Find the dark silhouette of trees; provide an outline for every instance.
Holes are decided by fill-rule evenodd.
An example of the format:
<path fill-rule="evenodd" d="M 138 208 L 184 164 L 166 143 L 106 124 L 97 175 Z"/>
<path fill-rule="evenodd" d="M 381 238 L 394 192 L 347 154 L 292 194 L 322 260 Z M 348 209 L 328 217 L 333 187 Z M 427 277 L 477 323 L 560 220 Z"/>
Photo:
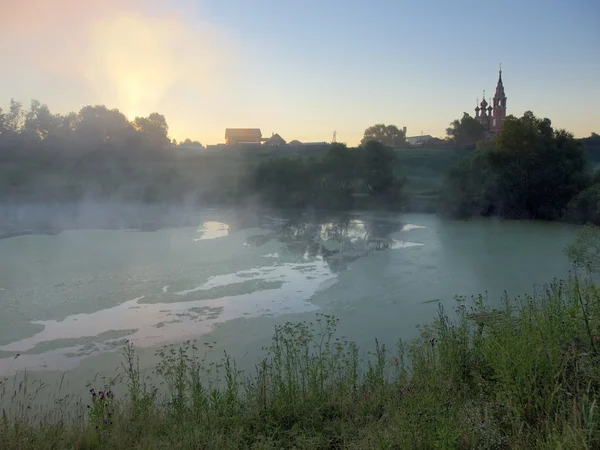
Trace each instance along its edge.
<path fill-rule="evenodd" d="M 509 116 L 503 123 L 502 130 L 496 137 L 495 148 L 478 150 L 449 171 L 442 193 L 441 205 L 444 212 L 450 216 L 465 217 L 477 215 L 497 215 L 509 218 L 529 218 L 555 220 L 562 216 L 570 200 L 589 184 L 586 160 L 580 143 L 569 133 L 564 130 L 554 130 L 549 119 L 538 119 L 529 111 L 520 118 Z"/>
<path fill-rule="evenodd" d="M 397 172 L 398 159 L 394 150 L 376 141 L 369 141 L 365 143 L 363 150 L 364 154 L 363 165 L 363 179 L 369 193 L 374 194 L 391 194 L 400 189 L 403 183 Z"/>
<path fill-rule="evenodd" d="M 485 135 L 485 127 L 474 118 L 465 112 L 460 120 L 454 120 L 446 131 L 449 140 L 457 147 L 474 147 L 477 143 L 479 141 L 483 140 Z"/>
<path fill-rule="evenodd" d="M 404 132 L 394 125 L 376 124 L 366 129 L 361 144 L 362 146 L 369 141 L 376 141 L 384 145 L 392 147 L 401 146 L 405 141 L 405 137 Z"/>
<path fill-rule="evenodd" d="M 166 120 L 163 115 L 156 113 L 152 113 L 147 118 L 141 117 L 136 117 L 133 123 L 135 129 L 147 143 L 163 148 L 169 144 L 170 140 L 168 134 L 169 128 Z"/>
<path fill-rule="evenodd" d="M 391 207 L 401 206 L 401 195 L 404 179 L 400 172 L 398 159 L 394 150 L 375 141 L 370 141 L 360 148 L 348 148 L 343 144 L 332 144 L 322 159 L 305 158 L 301 157 L 290 158 L 276 157 L 258 165 L 247 192 L 259 197 L 263 202 L 275 207 L 308 207 L 344 209 L 353 207 L 355 195 L 370 197 L 382 206 Z"/>

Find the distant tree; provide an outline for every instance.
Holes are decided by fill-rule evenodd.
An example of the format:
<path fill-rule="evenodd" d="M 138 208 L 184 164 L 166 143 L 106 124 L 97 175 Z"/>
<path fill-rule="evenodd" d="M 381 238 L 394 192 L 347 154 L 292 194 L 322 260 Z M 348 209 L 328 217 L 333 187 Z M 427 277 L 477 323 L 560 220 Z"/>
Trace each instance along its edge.
<path fill-rule="evenodd" d="M 194 147 L 203 148 L 202 144 L 198 141 L 194 141 L 188 138 L 184 139 L 186 140 L 180 142 L 179 145 L 179 146 L 190 147 Z"/>
<path fill-rule="evenodd" d="M 169 128 L 165 118 L 163 115 L 156 113 L 152 113 L 147 118 L 141 117 L 136 117 L 133 123 L 134 128 L 138 131 L 145 140 L 152 145 L 162 148 L 167 146 L 170 142 L 168 135 Z"/>
<path fill-rule="evenodd" d="M 398 177 L 397 172 L 398 158 L 395 151 L 391 148 L 377 141 L 372 140 L 365 143 L 363 149 L 363 158 L 361 166 L 362 170 L 362 175 L 365 185 L 370 193 L 375 194 L 389 194 L 400 188 L 402 184 L 402 180 Z"/>
<path fill-rule="evenodd" d="M 36 100 L 32 100 L 30 108 L 25 114 L 24 123 L 22 133 L 25 133 L 26 137 L 40 141 L 45 139 L 52 135 L 56 135 L 60 121 L 60 116 L 51 113 L 47 105 L 43 104 Z"/>
<path fill-rule="evenodd" d="M 402 145 L 405 141 L 405 137 L 404 132 L 394 125 L 376 124 L 366 129 L 360 145 L 364 145 L 369 141 L 376 141 L 387 146 L 397 146 Z"/>
<path fill-rule="evenodd" d="M 6 127 L 6 116 L 4 113 L 2 108 L 0 106 L 0 135 L 1 135 L 6 132 L 7 128 Z"/>
<path fill-rule="evenodd" d="M 554 130 L 549 119 L 538 119 L 529 110 L 520 119 L 509 115 L 503 123 L 502 129 L 496 137 L 496 148 L 477 152 L 449 173 L 443 190 L 446 209 L 464 216 L 493 214 L 511 218 L 535 218 L 553 220 L 561 217 L 571 198 L 587 186 L 586 160 L 580 144 L 566 130 Z"/>
<path fill-rule="evenodd" d="M 346 145 L 341 143 L 332 143 L 323 161 L 323 167 L 325 175 L 325 183 L 332 184 L 338 186 L 341 192 L 345 194 L 352 194 L 354 187 L 357 180 L 357 171 L 359 164 L 358 157 L 359 153 L 355 150 L 348 149 Z"/>
<path fill-rule="evenodd" d="M 465 112 L 460 120 L 454 120 L 446 131 L 448 138 L 452 142 L 458 147 L 475 146 L 477 142 L 484 139 L 485 131 L 485 127 L 475 119 Z"/>
<path fill-rule="evenodd" d="M 56 130 L 56 136 L 63 138 L 71 138 L 77 127 L 78 116 L 75 112 L 71 112 L 64 115 L 58 115 L 56 119 L 57 123 Z"/>
<path fill-rule="evenodd" d="M 11 98 L 8 112 L 5 115 L 5 126 L 6 130 L 15 133 L 19 133 L 23 127 L 24 117 L 24 113 L 23 108 L 21 103 Z"/>
<path fill-rule="evenodd" d="M 75 126 L 74 135 L 82 147 L 93 149 L 97 149 L 110 147 L 116 149 L 124 149 L 131 146 L 136 138 L 136 132 L 132 125 L 125 116 L 117 109 L 109 109 L 103 105 L 98 105 L 94 106 L 85 106 L 78 112 Z"/>
<path fill-rule="evenodd" d="M 490 139 L 485 140 L 481 140 L 477 142 L 476 147 L 477 150 L 492 150 L 496 149 L 496 141 L 495 137 Z"/>

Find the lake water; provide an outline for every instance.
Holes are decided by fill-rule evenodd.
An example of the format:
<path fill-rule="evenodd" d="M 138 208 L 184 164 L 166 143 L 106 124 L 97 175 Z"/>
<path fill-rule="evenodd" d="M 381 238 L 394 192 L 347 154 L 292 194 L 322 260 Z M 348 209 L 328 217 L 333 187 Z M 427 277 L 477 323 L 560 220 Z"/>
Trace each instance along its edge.
<path fill-rule="evenodd" d="M 566 276 L 570 267 L 562 251 L 572 239 L 577 227 L 553 223 L 484 220 L 450 221 L 426 214 L 324 214 L 264 215 L 246 212 L 207 210 L 191 217 L 193 225 L 175 226 L 154 231 L 81 229 L 46 235 L 23 235 L 0 240 L 0 376 L 9 376 L 25 369 L 46 377 L 68 371 L 80 386 L 97 374 L 113 371 L 121 362 L 119 351 L 128 338 L 140 349 L 143 365 L 152 366 L 154 351 L 162 345 L 193 339 L 214 341 L 218 352 L 227 351 L 250 368 L 272 335 L 275 323 L 311 319 L 317 311 L 339 317 L 339 333 L 370 349 L 375 338 L 390 344 L 417 336 L 417 325 L 431 322 L 440 302 L 450 309 L 456 307 L 455 295 L 469 296 L 487 292 L 491 302 L 499 302 L 504 289 L 512 296 L 531 292 L 533 287 Z"/>

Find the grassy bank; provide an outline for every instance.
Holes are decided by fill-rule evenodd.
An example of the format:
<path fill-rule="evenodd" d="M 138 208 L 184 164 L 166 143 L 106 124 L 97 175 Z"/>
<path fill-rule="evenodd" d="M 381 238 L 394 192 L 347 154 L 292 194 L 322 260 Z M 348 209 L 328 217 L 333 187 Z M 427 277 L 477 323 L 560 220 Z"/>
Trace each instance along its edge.
<path fill-rule="evenodd" d="M 482 296 L 470 303 L 458 297 L 456 312 L 449 313 L 440 307 L 438 316 L 416 341 L 389 349 L 376 343 L 367 360 L 361 360 L 357 346 L 335 335 L 336 319 L 319 315 L 314 323 L 290 323 L 276 328 L 272 342 L 252 374 L 240 372 L 226 354 L 220 364 L 204 364 L 203 356 L 210 348 L 195 349 L 194 343 L 162 350 L 162 361 L 154 371 L 163 384 L 152 387 L 139 372 L 133 347 L 125 347 L 122 372 L 128 393 L 113 394 L 113 386 L 90 386 L 90 397 L 79 400 L 66 395 L 45 413 L 29 405 L 35 391 L 24 392 L 25 385 L 5 385 L 0 390 L 5 400 L 13 398 L 12 407 L 4 410 L 0 422 L 0 449 L 56 448 L 386 448 L 598 448 L 600 444 L 597 403 L 600 386 L 599 344 L 600 328 L 600 286 L 574 279 L 567 282 L 554 282 L 532 295 L 505 302 L 502 310 L 490 310 Z"/>

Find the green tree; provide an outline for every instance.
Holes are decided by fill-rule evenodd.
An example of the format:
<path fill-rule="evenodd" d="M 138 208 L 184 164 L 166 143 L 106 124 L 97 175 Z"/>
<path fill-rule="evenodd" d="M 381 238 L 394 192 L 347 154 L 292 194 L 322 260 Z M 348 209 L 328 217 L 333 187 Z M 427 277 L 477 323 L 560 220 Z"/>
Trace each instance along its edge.
<path fill-rule="evenodd" d="M 474 118 L 465 112 L 460 120 L 454 120 L 446 131 L 449 140 L 454 143 L 455 146 L 460 147 L 475 146 L 480 141 L 484 139 L 485 133 L 485 127 Z"/>
<path fill-rule="evenodd" d="M 74 134 L 81 145 L 88 148 L 104 148 L 108 147 L 117 148 L 126 148 L 132 144 L 135 140 L 135 130 L 132 125 L 125 116 L 117 109 L 108 109 L 105 105 L 84 106 L 78 114 L 75 126 Z"/>
<path fill-rule="evenodd" d="M 40 141 L 45 139 L 52 135 L 56 134 L 60 121 L 60 117 L 51 113 L 47 105 L 43 104 L 36 100 L 32 100 L 30 108 L 25 114 L 24 124 L 22 132 L 29 138 Z"/>
<path fill-rule="evenodd" d="M 364 145 L 369 141 L 376 141 L 384 145 L 392 147 L 402 145 L 405 141 L 406 136 L 405 136 L 404 132 L 394 125 L 376 124 L 366 129 L 360 145 Z"/>
<path fill-rule="evenodd" d="M 327 185 L 332 186 L 337 186 L 343 194 L 352 194 L 357 180 L 357 172 L 359 163 L 358 159 L 359 151 L 348 149 L 345 144 L 337 143 L 332 143 L 324 158 L 323 163 L 324 180 Z"/>
<path fill-rule="evenodd" d="M 22 105 L 21 103 L 11 98 L 8 112 L 5 115 L 5 127 L 7 131 L 15 133 L 19 133 L 23 127 L 24 117 L 25 116 Z"/>
<path fill-rule="evenodd" d="M 138 131 L 146 142 L 156 147 L 163 148 L 167 146 L 170 142 L 168 135 L 169 128 L 166 120 L 163 115 L 157 113 L 153 113 L 146 117 L 136 117 L 133 123 L 134 128 Z"/>
<path fill-rule="evenodd" d="M 2 108 L 0 106 L 0 135 L 1 135 L 6 132 L 7 128 L 6 120 L 6 116 L 4 113 Z"/>
<path fill-rule="evenodd" d="M 399 191 L 403 185 L 403 181 L 398 173 L 398 157 L 393 149 L 380 143 L 380 142 L 371 140 L 366 142 L 363 148 L 362 177 L 368 192 L 372 194 L 391 194 Z"/>
<path fill-rule="evenodd" d="M 484 150 L 473 153 L 464 158 L 448 170 L 440 197 L 438 209 L 444 215 L 457 218 L 467 218 L 473 216 L 486 216 L 495 213 L 496 208 L 501 207 L 501 203 L 496 199 L 496 175 L 491 164 L 489 150 Z"/>
<path fill-rule="evenodd" d="M 496 138 L 496 148 L 479 152 L 448 173 L 443 191 L 446 209 L 450 214 L 463 215 L 493 214 L 511 218 L 534 218 L 554 220 L 562 216 L 570 200 L 588 185 L 585 158 L 580 144 L 566 130 L 554 130 L 549 119 L 537 119 L 530 111 L 520 118 L 508 117 L 503 123 L 502 129 Z"/>

